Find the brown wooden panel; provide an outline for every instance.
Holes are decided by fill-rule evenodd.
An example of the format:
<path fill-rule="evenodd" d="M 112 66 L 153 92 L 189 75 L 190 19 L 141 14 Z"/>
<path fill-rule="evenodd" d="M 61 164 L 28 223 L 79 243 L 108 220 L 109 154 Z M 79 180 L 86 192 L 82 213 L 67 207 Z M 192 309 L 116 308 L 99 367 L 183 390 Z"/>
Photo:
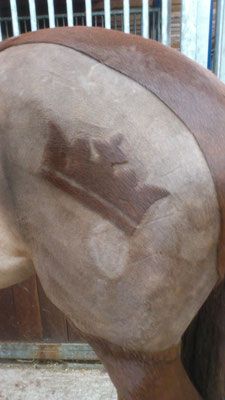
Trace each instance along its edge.
<path fill-rule="evenodd" d="M 183 341 L 183 358 L 185 366 L 191 378 L 202 395 L 205 400 L 225 400 L 225 281 L 214 290 L 185 334 Z"/>
<path fill-rule="evenodd" d="M 36 279 L 35 277 L 31 277 L 30 279 L 20 284 L 13 287 L 14 301 L 15 310 L 18 328 L 19 339 L 22 341 L 42 340 L 42 327 L 40 311 Z"/>
<path fill-rule="evenodd" d="M 0 290 L 0 341 L 18 341 L 22 342 L 26 341 L 35 342 L 43 341 L 48 342 L 73 342 L 82 342 L 79 334 L 66 319 L 64 315 L 54 306 L 46 296 L 39 282 L 35 276 L 25 282 L 7 289 Z"/>
<path fill-rule="evenodd" d="M 43 339 L 48 341 L 55 342 L 67 342 L 68 340 L 67 328 L 67 324 L 65 316 L 54 306 L 46 296 L 43 290 L 39 281 L 38 282 L 38 288 L 40 308 L 41 316 L 43 331 Z"/>
<path fill-rule="evenodd" d="M 7 288 L 9 289 L 4 289 L 0 290 L 0 340 L 3 341 L 18 340 L 19 338 L 18 329 L 18 325 L 16 319 L 14 304 L 13 289 L 11 288 Z"/>

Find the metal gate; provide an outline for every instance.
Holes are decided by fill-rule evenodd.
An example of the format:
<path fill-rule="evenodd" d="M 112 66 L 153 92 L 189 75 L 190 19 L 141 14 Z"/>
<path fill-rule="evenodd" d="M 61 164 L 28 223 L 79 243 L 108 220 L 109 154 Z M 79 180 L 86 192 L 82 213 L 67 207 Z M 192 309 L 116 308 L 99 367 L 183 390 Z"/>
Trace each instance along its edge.
<path fill-rule="evenodd" d="M 174 4 L 180 3 L 181 9 L 178 23 L 180 30 L 180 49 L 184 54 L 200 63 L 205 67 L 212 67 L 211 59 L 211 55 L 214 54 L 213 69 L 219 78 L 225 82 L 225 0 L 180 0 L 180 2 L 169 0 L 159 0 L 151 1 L 151 6 L 148 0 L 141 0 L 135 3 L 140 6 L 132 8 L 129 0 L 121 0 L 121 6 L 118 10 L 110 8 L 114 0 L 102 0 L 102 10 L 96 12 L 93 8 L 93 0 L 84 0 L 85 10 L 82 12 L 74 12 L 73 4 L 73 0 L 65 0 L 63 13 L 55 13 L 55 7 L 58 0 L 45 0 L 46 4 L 47 14 L 41 15 L 37 13 L 37 0 L 27 0 L 27 5 L 29 9 L 29 15 L 19 15 L 18 10 L 20 0 L 7 0 L 10 12 L 10 16 L 0 16 L 0 41 L 10 36 L 16 36 L 23 32 L 29 31 L 33 31 L 47 27 L 80 25 L 95 26 L 100 26 L 110 29 L 120 29 L 127 33 L 141 34 L 145 38 L 152 38 L 160 41 L 166 45 L 171 45 L 171 10 Z M 216 19 L 215 36 L 215 41 L 213 38 L 213 18 Z M 216 4 L 216 10 L 213 9 Z"/>

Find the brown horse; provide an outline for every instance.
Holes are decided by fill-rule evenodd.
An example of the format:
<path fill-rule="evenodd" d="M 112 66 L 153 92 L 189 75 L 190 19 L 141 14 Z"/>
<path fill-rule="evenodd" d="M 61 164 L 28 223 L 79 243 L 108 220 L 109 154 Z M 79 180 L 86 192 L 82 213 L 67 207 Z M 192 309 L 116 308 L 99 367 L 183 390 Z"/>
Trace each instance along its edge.
<path fill-rule="evenodd" d="M 8 40 L 0 45 L 0 182 L 0 287 L 5 287 L 21 281 L 36 271 L 47 295 L 53 303 L 60 308 L 97 352 L 117 389 L 119 400 L 196 400 L 201 398 L 188 378 L 180 360 L 180 341 L 183 333 L 214 287 L 224 276 L 224 252 L 225 184 L 225 87 L 213 75 L 177 52 L 150 40 L 107 30 L 80 27 L 45 30 Z"/>

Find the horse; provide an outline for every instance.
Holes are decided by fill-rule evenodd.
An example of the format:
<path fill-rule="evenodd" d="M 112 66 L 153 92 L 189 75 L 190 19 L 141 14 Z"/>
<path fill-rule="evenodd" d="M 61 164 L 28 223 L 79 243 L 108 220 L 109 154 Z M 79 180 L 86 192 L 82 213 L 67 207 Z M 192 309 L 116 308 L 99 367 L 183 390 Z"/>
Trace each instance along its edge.
<path fill-rule="evenodd" d="M 199 400 L 201 396 L 190 380 L 181 362 L 180 351 L 182 335 L 211 292 L 224 279 L 225 195 L 225 87 L 215 76 L 178 52 L 159 43 L 136 36 L 99 28 L 65 27 L 28 33 L 2 42 L 0 48 L 0 288 L 4 288 L 24 280 L 36 272 L 48 298 L 62 311 L 99 356 L 117 390 L 119 400 Z"/>

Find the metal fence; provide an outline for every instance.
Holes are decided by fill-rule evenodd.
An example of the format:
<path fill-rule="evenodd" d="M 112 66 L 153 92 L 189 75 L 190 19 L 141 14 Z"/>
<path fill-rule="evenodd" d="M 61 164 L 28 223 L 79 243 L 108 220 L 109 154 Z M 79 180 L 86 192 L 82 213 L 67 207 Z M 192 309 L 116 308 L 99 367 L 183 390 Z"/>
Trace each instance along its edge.
<path fill-rule="evenodd" d="M 50 21 L 49 15 L 35 15 L 35 29 L 32 29 L 31 16 L 17 16 L 17 23 L 16 27 L 17 31 L 15 31 L 15 26 L 13 26 L 13 21 L 12 17 L 4 17 L 0 18 L 1 30 L 1 36 L 3 40 L 12 36 L 18 33 L 24 33 L 32 30 L 48 28 L 54 23 L 54 27 L 68 26 L 70 21 L 70 26 L 75 26 L 80 25 L 85 26 L 87 23 L 87 17 L 85 12 L 80 12 L 72 13 L 69 20 L 68 13 L 54 14 L 54 21 Z M 130 9 L 129 16 L 129 21 L 125 17 L 123 9 L 112 10 L 110 13 L 110 28 L 112 29 L 124 31 L 128 29 L 128 23 L 129 23 L 129 32 L 135 34 L 141 35 L 143 32 L 142 19 L 142 7 Z M 151 7 L 148 12 L 149 24 L 149 37 L 156 40 L 160 40 L 161 23 L 160 14 L 160 8 L 154 7 L 156 8 Z M 103 9 L 102 11 L 92 12 L 91 17 L 91 25 L 97 27 L 105 27 L 107 22 L 107 18 Z"/>
<path fill-rule="evenodd" d="M 81 25 L 94 26 L 100 26 L 110 29 L 115 29 L 122 30 L 127 33 L 141 34 L 145 38 L 152 38 L 157 40 L 161 40 L 162 44 L 170 45 L 171 41 L 171 6 L 172 0 L 163 0 L 154 2 L 161 6 L 155 7 L 149 7 L 149 0 L 140 0 L 140 8 L 131 8 L 129 0 L 123 0 L 121 9 L 111 10 L 111 0 L 102 0 L 103 7 L 102 11 L 92 11 L 92 0 L 84 0 L 85 4 L 85 12 L 81 13 L 74 13 L 73 6 L 73 0 L 65 0 L 65 13 L 59 14 L 55 13 L 54 0 L 46 0 L 47 3 L 48 15 L 37 15 L 35 0 L 27 0 L 29 7 L 29 16 L 19 16 L 17 6 L 20 0 L 8 0 L 11 13 L 10 17 L 0 17 L 0 41 L 10 36 L 15 36 L 27 31 L 40 29 L 48 27 Z M 195 60 L 205 67 L 209 67 L 211 62 L 211 55 L 215 47 L 214 58 L 214 69 L 219 78 L 225 81 L 225 0 L 217 0 L 216 19 L 216 37 L 214 45 L 212 39 L 212 14 L 214 0 L 181 0 L 182 5 L 180 22 L 181 32 L 181 40 L 180 47 L 182 52 L 189 57 Z"/>

